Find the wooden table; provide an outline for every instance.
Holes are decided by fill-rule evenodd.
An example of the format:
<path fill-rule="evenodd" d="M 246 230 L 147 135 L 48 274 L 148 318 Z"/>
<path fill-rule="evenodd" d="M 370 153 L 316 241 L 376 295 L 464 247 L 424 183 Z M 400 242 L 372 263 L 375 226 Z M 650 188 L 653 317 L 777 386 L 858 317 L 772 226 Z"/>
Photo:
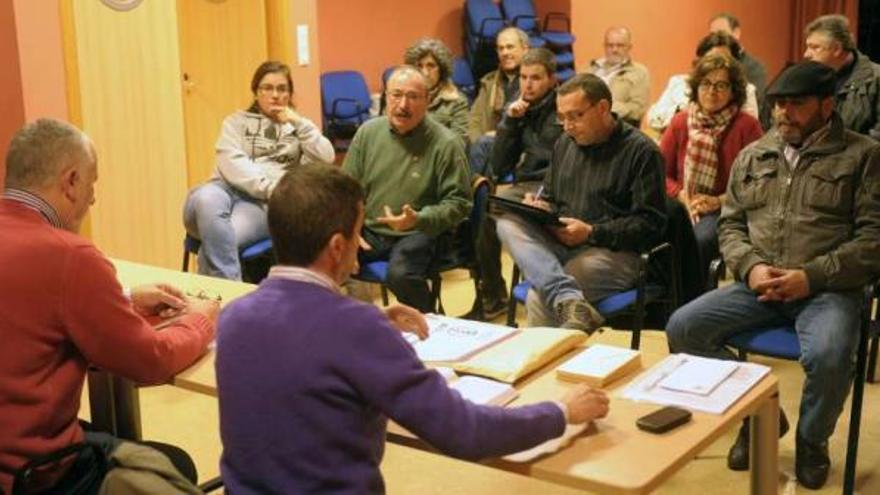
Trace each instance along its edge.
<path fill-rule="evenodd" d="M 89 400 L 92 425 L 100 430 L 109 432 L 121 438 L 136 440 L 141 440 L 141 426 L 138 388 L 129 381 L 101 370 L 89 370 L 88 378 Z M 210 277 L 120 260 L 111 260 L 116 267 L 118 279 L 123 286 L 130 287 L 148 283 L 169 283 L 187 292 L 196 293 L 203 291 L 212 295 L 220 295 L 224 304 L 255 289 L 256 285 Z"/>
<path fill-rule="evenodd" d="M 527 463 L 514 463 L 498 459 L 488 461 L 487 465 L 576 488 L 604 493 L 648 493 L 656 488 L 731 428 L 737 427 L 743 418 L 752 416 L 751 441 L 751 493 L 764 494 L 776 493 L 778 485 L 778 383 L 776 377 L 770 373 L 723 415 L 695 413 L 691 422 L 666 434 L 656 435 L 638 430 L 635 425 L 636 418 L 654 410 L 659 406 L 620 398 L 615 395 L 633 376 L 613 384 L 608 388 L 612 398 L 610 415 L 597 423 L 593 431 L 576 439 L 570 446 L 552 455 Z M 163 280 L 188 288 L 190 283 L 203 284 L 202 288 L 220 293 L 227 300 L 253 290 L 253 286 L 164 270 L 116 261 L 122 283 L 140 283 Z M 555 379 L 555 366 L 580 350 L 575 350 L 517 384 L 521 396 L 512 405 L 532 403 L 561 397 L 572 384 Z M 173 385 L 207 395 L 216 396 L 216 380 L 214 372 L 214 355 L 213 350 L 174 378 Z M 429 445 L 397 426 L 391 424 L 387 437 L 392 442 L 425 450 L 433 450 Z M 647 354 L 642 357 L 648 367 L 665 356 Z M 147 274 L 156 275 L 151 279 L 145 278 Z"/>

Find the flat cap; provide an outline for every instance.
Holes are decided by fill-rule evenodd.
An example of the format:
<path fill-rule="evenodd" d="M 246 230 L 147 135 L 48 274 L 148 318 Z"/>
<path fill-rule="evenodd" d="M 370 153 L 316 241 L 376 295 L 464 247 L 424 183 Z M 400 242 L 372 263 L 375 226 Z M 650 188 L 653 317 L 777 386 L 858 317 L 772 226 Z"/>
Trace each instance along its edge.
<path fill-rule="evenodd" d="M 771 84 L 766 91 L 766 96 L 771 97 L 796 96 L 813 96 L 826 97 L 835 94 L 836 75 L 832 68 L 824 64 L 813 61 L 804 61 L 787 67 Z"/>

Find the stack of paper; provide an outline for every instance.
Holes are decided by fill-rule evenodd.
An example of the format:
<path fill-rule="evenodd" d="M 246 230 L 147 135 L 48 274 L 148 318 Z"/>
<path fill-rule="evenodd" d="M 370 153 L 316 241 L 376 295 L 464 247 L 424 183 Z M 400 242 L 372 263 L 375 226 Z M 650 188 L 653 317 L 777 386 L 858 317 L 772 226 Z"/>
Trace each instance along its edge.
<path fill-rule="evenodd" d="M 486 348 L 516 334 L 519 330 L 505 326 L 478 322 L 430 314 L 426 317 L 429 328 L 429 337 L 425 340 L 409 340 L 421 360 L 425 362 L 447 362 L 451 363 L 465 360 Z"/>
<path fill-rule="evenodd" d="M 600 387 L 620 378 L 641 367 L 641 353 L 635 350 L 599 344 L 595 344 L 567 361 L 557 368 L 557 377 L 564 380 L 584 382 L 592 386 Z"/>
<path fill-rule="evenodd" d="M 689 409 L 717 414 L 722 414 L 735 402 L 744 395 L 770 371 L 769 367 L 750 362 L 741 363 L 682 354 L 673 354 L 664 359 L 635 379 L 620 392 L 621 397 L 628 399 L 682 407 Z"/>
<path fill-rule="evenodd" d="M 477 404 L 486 405 L 493 405 L 500 406 L 508 403 L 513 400 L 518 396 L 518 392 L 510 385 L 487 379 L 473 376 L 466 376 L 456 379 L 450 383 L 450 388 L 457 390 L 464 398 Z"/>
<path fill-rule="evenodd" d="M 707 395 L 711 393 L 739 367 L 739 363 L 732 361 L 721 361 L 702 358 L 700 359 L 688 359 L 683 362 L 659 382 L 660 386 L 668 390 L 701 395 Z"/>

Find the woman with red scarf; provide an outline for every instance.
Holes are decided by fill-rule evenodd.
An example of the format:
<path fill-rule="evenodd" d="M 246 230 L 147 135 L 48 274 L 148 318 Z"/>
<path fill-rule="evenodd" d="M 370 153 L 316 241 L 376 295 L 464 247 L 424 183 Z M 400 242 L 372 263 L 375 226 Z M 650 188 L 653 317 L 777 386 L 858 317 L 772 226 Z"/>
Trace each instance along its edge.
<path fill-rule="evenodd" d="M 746 83 L 741 65 L 732 58 L 722 55 L 708 54 L 696 63 L 689 78 L 691 100 L 687 108 L 677 113 L 662 136 L 660 146 L 666 169 L 666 192 L 672 198 L 676 198 L 686 206 L 692 220 L 699 251 L 701 273 L 707 274 L 710 261 L 719 256 L 717 224 L 732 165 L 740 150 L 762 135 L 760 123 L 752 116 L 739 110 L 746 98 Z"/>

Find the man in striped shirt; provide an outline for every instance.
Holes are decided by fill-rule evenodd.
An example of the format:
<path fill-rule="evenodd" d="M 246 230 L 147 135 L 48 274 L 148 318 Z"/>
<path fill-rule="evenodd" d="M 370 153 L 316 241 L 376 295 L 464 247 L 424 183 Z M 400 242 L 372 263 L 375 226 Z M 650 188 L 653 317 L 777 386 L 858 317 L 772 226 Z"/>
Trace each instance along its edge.
<path fill-rule="evenodd" d="M 590 334 L 603 323 L 603 317 L 589 304 L 634 285 L 638 272 L 639 252 L 651 248 L 660 242 L 665 231 L 664 182 L 662 158 L 655 144 L 646 136 L 611 112 L 612 98 L 609 88 L 598 76 L 581 73 L 563 84 L 557 91 L 557 112 L 565 133 L 556 143 L 540 196 L 527 194 L 524 203 L 551 211 L 559 216 L 563 226 L 546 228 L 509 213 L 497 220 L 499 237 L 534 288 L 530 294 L 528 308 L 529 326 L 555 325 L 582 330 Z"/>

